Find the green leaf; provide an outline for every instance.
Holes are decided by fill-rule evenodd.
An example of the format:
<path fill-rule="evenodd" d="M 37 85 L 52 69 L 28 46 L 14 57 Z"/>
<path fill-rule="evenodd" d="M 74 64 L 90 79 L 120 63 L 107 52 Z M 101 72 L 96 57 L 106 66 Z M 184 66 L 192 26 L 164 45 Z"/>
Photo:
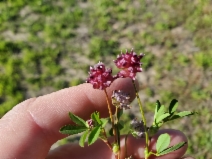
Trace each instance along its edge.
<path fill-rule="evenodd" d="M 101 125 L 103 129 L 106 125 L 108 121 L 109 120 L 105 118 L 101 118 L 103 119 L 99 119 L 101 120 Z"/>
<path fill-rule="evenodd" d="M 174 115 L 169 119 L 166 121 L 169 121 L 181 118 L 187 116 L 193 115 L 197 113 L 196 112 L 186 111 L 182 111 L 184 112 L 180 112 Z"/>
<path fill-rule="evenodd" d="M 157 118 L 158 118 L 165 113 L 165 106 L 163 105 L 161 106 L 160 107 L 156 115 L 155 120 L 156 122 Z"/>
<path fill-rule="evenodd" d="M 177 115 L 181 117 L 183 117 L 195 114 L 195 112 L 187 111 L 183 111 L 176 114 Z"/>
<path fill-rule="evenodd" d="M 157 113 L 160 108 L 161 105 L 158 99 L 156 102 L 155 110 L 154 121 L 155 121 Z"/>
<path fill-rule="evenodd" d="M 67 125 L 63 126 L 60 130 L 60 133 L 64 134 L 68 134 L 71 135 L 80 133 L 88 129 L 86 128 L 88 127 L 83 126 L 73 125 Z"/>
<path fill-rule="evenodd" d="M 94 143 L 98 138 L 100 134 L 101 130 L 101 128 L 99 125 L 98 127 L 94 127 L 91 131 L 88 137 L 88 145 L 90 145 Z"/>
<path fill-rule="evenodd" d="M 78 125 L 82 126 L 86 126 L 86 122 L 81 118 L 75 115 L 70 112 L 69 111 L 69 116 L 73 122 L 77 124 Z"/>
<path fill-rule="evenodd" d="M 84 147 L 84 144 L 85 142 L 89 131 L 88 130 L 84 132 L 79 141 L 79 145 L 82 147 Z"/>
<path fill-rule="evenodd" d="M 158 99 L 156 102 L 157 113 L 159 109 L 160 109 L 161 105 L 160 101 Z"/>
<path fill-rule="evenodd" d="M 99 112 L 95 112 L 91 114 L 91 118 L 98 124 L 101 125 L 101 121 L 99 117 Z"/>
<path fill-rule="evenodd" d="M 181 148 L 182 147 L 188 143 L 186 142 L 181 142 L 177 144 L 166 149 L 158 154 L 158 156 L 164 155 L 177 150 Z"/>
<path fill-rule="evenodd" d="M 171 115 L 168 113 L 166 113 L 156 118 L 156 123 L 158 123 L 162 121 L 164 121 L 162 120 L 169 116 Z"/>
<path fill-rule="evenodd" d="M 178 101 L 175 99 L 173 99 L 170 104 L 169 107 L 169 113 L 171 114 L 175 112 L 178 106 Z"/>
<path fill-rule="evenodd" d="M 156 145 L 157 154 L 161 153 L 163 151 L 167 148 L 168 148 L 168 147 L 170 143 L 170 138 L 169 134 L 165 133 L 166 134 L 161 134 L 158 139 Z"/>

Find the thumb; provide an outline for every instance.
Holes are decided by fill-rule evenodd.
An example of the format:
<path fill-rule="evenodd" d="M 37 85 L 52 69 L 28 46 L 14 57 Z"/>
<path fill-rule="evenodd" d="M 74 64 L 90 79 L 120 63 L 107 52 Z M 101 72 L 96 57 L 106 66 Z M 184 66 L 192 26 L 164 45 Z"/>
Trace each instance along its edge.
<path fill-rule="evenodd" d="M 83 84 L 81 85 L 65 89 L 43 96 L 25 101 L 17 105 L 0 120 L 0 149 L 1 159 L 43 159 L 46 157 L 51 146 L 54 143 L 58 140 L 66 137 L 59 132 L 60 127 L 71 122 L 68 116 L 69 111 L 83 118 L 84 119 L 88 119 L 91 113 L 95 111 L 99 111 L 102 116 L 108 116 L 107 106 L 104 92 L 100 90 L 94 90 L 90 84 Z M 127 90 L 131 92 L 132 98 L 134 97 L 133 88 L 130 79 L 116 79 L 108 90 L 108 94 L 111 95 L 113 90 Z"/>

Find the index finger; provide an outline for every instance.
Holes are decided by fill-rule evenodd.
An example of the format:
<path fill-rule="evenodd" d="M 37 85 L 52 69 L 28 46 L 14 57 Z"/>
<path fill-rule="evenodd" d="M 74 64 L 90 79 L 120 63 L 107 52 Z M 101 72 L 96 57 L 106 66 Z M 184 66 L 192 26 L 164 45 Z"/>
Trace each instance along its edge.
<path fill-rule="evenodd" d="M 45 158 L 52 144 L 65 136 L 59 133 L 60 127 L 71 122 L 68 116 L 68 112 L 71 112 L 85 119 L 88 119 L 91 113 L 95 111 L 99 111 L 101 116 L 106 117 L 108 114 L 104 92 L 100 90 L 94 90 L 90 84 L 83 84 L 81 85 L 69 88 L 47 95 L 36 98 L 30 99 L 21 103 L 15 107 L 0 120 L 0 153 L 2 158 L 29 158 L 34 159 Z M 112 91 L 120 89 L 129 92 L 134 99 L 133 87 L 130 79 L 116 79 L 111 86 L 107 91 L 110 96 Z M 13 151 L 11 154 L 11 149 Z"/>

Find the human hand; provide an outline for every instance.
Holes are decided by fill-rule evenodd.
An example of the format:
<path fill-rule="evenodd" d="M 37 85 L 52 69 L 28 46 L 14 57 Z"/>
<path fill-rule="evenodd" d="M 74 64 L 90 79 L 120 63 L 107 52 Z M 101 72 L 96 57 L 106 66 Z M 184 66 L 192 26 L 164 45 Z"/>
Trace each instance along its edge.
<path fill-rule="evenodd" d="M 52 144 L 66 136 L 59 133 L 60 127 L 71 122 L 68 116 L 68 112 L 71 112 L 85 119 L 88 119 L 91 113 L 95 111 L 99 111 L 102 117 L 107 117 L 108 115 L 107 107 L 105 97 L 103 92 L 92 88 L 91 84 L 83 84 L 81 85 L 61 90 L 60 91 L 36 98 L 29 99 L 17 105 L 0 120 L 0 149 L 1 159 L 45 159 L 43 158 L 52 159 L 99 159 L 101 158 L 106 159 L 115 158 L 111 151 L 102 141 L 98 141 L 94 144 L 88 147 L 84 148 L 79 147 L 77 144 L 68 144 L 60 147 L 50 152 L 49 151 Z M 143 153 L 145 143 L 143 139 L 136 139 L 130 136 L 127 141 L 128 151 L 128 155 L 133 155 L 134 159 L 138 159 L 143 158 L 144 154 Z M 129 92 L 134 99 L 134 91 L 130 79 L 116 79 L 108 90 L 108 94 L 111 96 L 112 90 L 118 90 L 120 89 Z M 171 146 L 182 141 L 187 141 L 185 135 L 181 132 L 177 130 L 162 130 L 157 133 L 167 133 L 172 137 Z M 169 154 L 156 158 L 159 159 L 177 159 L 183 156 L 188 146 L 185 146 L 180 149 Z M 155 149 L 155 144 L 158 134 L 151 140 L 152 148 Z M 151 159 L 155 159 L 154 155 Z"/>

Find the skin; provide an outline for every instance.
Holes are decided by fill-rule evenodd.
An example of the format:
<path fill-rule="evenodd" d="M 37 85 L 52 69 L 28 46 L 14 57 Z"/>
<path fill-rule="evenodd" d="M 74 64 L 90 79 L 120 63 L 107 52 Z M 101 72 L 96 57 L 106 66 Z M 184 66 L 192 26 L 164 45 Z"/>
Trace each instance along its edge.
<path fill-rule="evenodd" d="M 89 119 L 90 114 L 95 111 L 99 111 L 102 117 L 107 117 L 108 113 L 104 91 L 93 89 L 91 84 L 85 84 L 61 90 L 47 95 L 29 99 L 17 105 L 0 119 L 0 149 L 1 159 L 80 159 L 114 159 L 114 156 L 106 144 L 99 140 L 94 144 L 88 147 L 82 148 L 77 145 L 79 144 L 69 144 L 59 147 L 54 150 L 49 152 L 51 146 L 57 141 L 66 137 L 66 136 L 59 133 L 59 128 L 71 122 L 68 116 L 68 112 L 71 112 L 85 119 Z M 136 139 L 131 136 L 128 137 L 127 143 L 129 155 L 133 155 L 134 159 L 140 159 L 144 157 L 143 151 L 145 144 L 144 139 Z M 110 97 L 113 90 L 118 90 L 120 89 L 130 93 L 132 98 L 135 98 L 132 84 L 130 79 L 117 79 L 107 90 Z M 173 145 L 182 141 L 187 141 L 186 137 L 181 131 L 168 129 L 166 130 L 162 130 L 155 135 L 151 141 L 151 148 L 155 151 L 155 142 L 159 134 L 163 133 L 167 133 L 171 135 L 172 140 L 171 144 Z M 184 147 L 170 154 L 157 158 L 160 159 L 177 159 L 183 156 L 188 146 L 184 146 Z M 122 139 L 121 144 L 124 149 L 124 139 Z M 153 155 L 150 159 L 156 159 Z M 124 152 L 122 148 L 122 159 Z"/>

